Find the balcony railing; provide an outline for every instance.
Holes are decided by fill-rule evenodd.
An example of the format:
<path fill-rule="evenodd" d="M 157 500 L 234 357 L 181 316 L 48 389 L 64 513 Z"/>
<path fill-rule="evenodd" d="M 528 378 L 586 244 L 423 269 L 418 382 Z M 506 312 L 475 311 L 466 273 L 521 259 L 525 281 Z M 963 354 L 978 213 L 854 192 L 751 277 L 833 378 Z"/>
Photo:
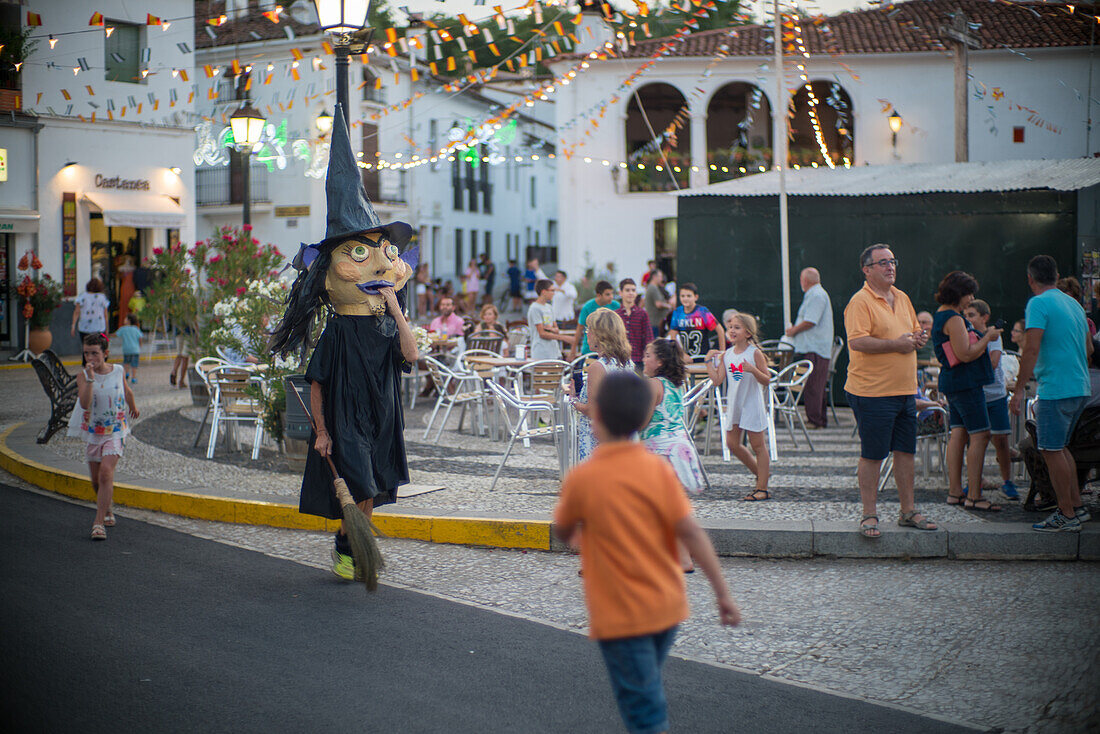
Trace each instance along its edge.
<path fill-rule="evenodd" d="M 228 166 L 211 168 L 200 168 L 195 171 L 196 183 L 196 200 L 198 206 L 218 206 L 238 204 L 242 203 L 243 186 L 238 171 Z M 254 203 L 265 203 L 270 202 L 268 190 L 268 169 L 262 165 L 252 165 L 250 173 L 250 201 Z"/>

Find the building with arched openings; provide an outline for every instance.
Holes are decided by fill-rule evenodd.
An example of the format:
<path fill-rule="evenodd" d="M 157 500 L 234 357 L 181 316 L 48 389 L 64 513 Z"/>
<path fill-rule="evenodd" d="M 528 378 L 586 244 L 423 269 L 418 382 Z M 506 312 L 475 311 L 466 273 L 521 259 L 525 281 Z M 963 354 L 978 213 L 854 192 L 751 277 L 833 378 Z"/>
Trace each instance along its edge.
<path fill-rule="evenodd" d="M 558 178 L 563 267 L 578 271 L 613 260 L 622 274 L 636 276 L 655 258 L 676 280 L 692 280 L 694 274 L 674 272 L 677 246 L 676 192 L 766 171 L 773 166 L 773 110 L 780 106 L 787 111 L 789 166 L 832 167 L 951 162 L 955 160 L 955 64 L 951 42 L 940 34 L 960 8 L 978 48 L 969 50 L 968 123 L 969 161 L 1076 158 L 1100 153 L 1100 139 L 1088 131 L 1093 99 L 1090 44 L 1093 21 L 1061 3 L 992 3 L 981 0 L 913 0 L 878 9 L 850 12 L 827 18 L 803 18 L 789 24 L 782 93 L 777 90 L 770 27 L 750 26 L 693 33 L 681 39 L 653 38 L 608 55 L 604 43 L 614 41 L 597 14 L 587 14 L 579 53 L 597 52 L 588 69 L 556 95 L 559 154 Z M 555 58 L 555 72 L 575 63 L 576 55 Z"/>

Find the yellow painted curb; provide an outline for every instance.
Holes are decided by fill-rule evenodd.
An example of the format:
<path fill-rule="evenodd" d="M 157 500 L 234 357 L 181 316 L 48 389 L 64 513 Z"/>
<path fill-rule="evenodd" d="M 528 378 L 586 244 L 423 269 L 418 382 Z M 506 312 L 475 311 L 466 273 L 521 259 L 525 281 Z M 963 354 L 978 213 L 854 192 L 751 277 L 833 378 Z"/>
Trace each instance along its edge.
<path fill-rule="evenodd" d="M 300 513 L 296 505 L 219 497 L 183 492 L 153 489 L 123 482 L 115 482 L 113 499 L 115 504 L 205 520 L 286 528 L 335 532 L 340 522 Z M 386 536 L 455 544 L 546 550 L 550 549 L 550 521 L 428 516 L 392 513 L 379 510 L 374 515 L 374 522 Z M 23 423 L 11 426 L 0 435 L 0 467 L 34 485 L 59 494 L 92 502 L 96 498 L 88 476 L 48 466 L 24 457 L 9 447 L 6 440 Z"/>
<path fill-rule="evenodd" d="M 25 369 L 31 368 L 30 362 L 19 362 L 13 363 L 0 364 L 0 370 Z M 175 355 L 165 355 L 153 355 L 150 357 L 141 357 L 140 362 L 160 361 L 164 360 L 173 359 Z M 69 360 L 63 360 L 62 364 L 66 366 L 81 366 L 81 360 L 71 359 Z M 121 364 L 121 360 L 116 363 Z"/>

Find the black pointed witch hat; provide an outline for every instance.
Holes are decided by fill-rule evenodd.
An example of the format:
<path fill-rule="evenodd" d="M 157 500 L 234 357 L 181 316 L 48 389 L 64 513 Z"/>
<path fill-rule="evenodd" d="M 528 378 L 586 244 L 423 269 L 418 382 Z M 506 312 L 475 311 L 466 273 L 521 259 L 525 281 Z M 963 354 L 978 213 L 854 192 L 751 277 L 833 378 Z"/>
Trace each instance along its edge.
<path fill-rule="evenodd" d="M 341 104 L 337 104 L 335 110 L 326 181 L 327 217 L 325 238 L 319 244 L 304 246 L 293 264 L 299 269 L 309 266 L 321 248 L 338 243 L 354 235 L 370 232 L 381 231 L 391 243 L 403 250 L 413 234 L 412 226 L 404 222 L 381 223 L 365 191 L 357 160 L 352 149 L 348 130 Z"/>

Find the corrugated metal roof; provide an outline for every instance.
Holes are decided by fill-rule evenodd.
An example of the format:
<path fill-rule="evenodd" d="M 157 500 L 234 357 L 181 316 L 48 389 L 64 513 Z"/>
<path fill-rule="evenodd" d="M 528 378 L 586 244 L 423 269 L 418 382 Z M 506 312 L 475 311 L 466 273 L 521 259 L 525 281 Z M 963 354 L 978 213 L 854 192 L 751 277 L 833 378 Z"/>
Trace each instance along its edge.
<path fill-rule="evenodd" d="M 856 196 L 895 195 L 948 192 L 953 193 L 970 193 L 1038 189 L 1073 191 L 1100 184 L 1100 158 L 1063 160 L 1028 160 L 935 164 L 902 164 L 854 167 L 850 169 L 806 168 L 787 170 L 786 187 L 788 195 L 807 196 Z M 779 195 L 779 173 L 770 171 L 708 186 L 672 192 L 678 196 L 744 196 Z"/>

